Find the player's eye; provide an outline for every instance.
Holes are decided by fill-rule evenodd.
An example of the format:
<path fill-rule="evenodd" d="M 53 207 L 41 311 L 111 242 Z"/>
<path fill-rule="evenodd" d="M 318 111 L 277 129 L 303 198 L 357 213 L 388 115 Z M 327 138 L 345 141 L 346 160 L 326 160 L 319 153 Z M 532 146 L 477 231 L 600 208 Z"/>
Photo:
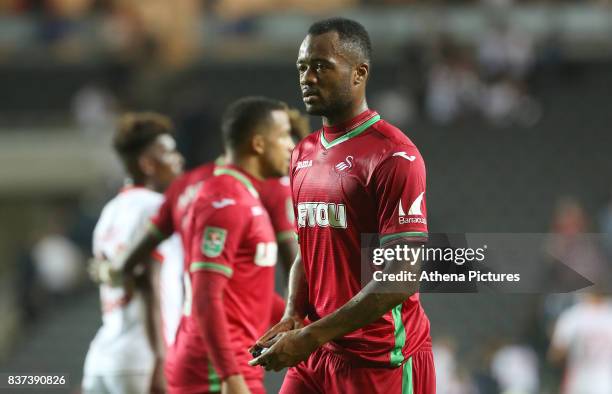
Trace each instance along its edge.
<path fill-rule="evenodd" d="M 298 63 L 297 68 L 300 73 L 302 73 L 306 72 L 307 68 L 308 67 L 304 64 L 299 64 Z"/>

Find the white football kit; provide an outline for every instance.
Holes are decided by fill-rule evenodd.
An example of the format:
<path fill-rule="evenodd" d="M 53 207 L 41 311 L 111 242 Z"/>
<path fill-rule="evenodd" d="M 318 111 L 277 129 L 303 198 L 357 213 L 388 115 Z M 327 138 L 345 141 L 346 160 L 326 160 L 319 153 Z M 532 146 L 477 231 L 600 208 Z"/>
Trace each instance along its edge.
<path fill-rule="evenodd" d="M 607 394 L 612 393 L 612 302 L 599 303 L 601 304 L 580 303 L 570 308 L 561 315 L 556 325 L 553 337 L 553 345 L 559 347 L 567 349 L 567 367 L 564 388 L 564 393 L 579 394 Z"/>
<path fill-rule="evenodd" d="M 123 288 L 100 285 L 100 292 L 102 307 L 102 324 L 91 344 L 85 361 L 83 385 L 83 393 L 148 393 L 156 357 L 151 348 L 146 330 L 145 317 L 145 301 L 138 291 L 127 291 Z M 94 256 L 114 262 L 120 252 L 132 242 L 134 237 L 149 221 L 163 201 L 163 195 L 142 187 L 130 187 L 123 190 L 105 206 L 94 231 L 93 240 Z M 181 279 L 182 275 L 183 260 L 180 239 L 176 235 L 160 244 L 154 255 L 162 264 L 160 275 L 160 301 L 162 310 L 163 332 L 167 344 L 172 344 L 180 320 L 183 292 Z"/>

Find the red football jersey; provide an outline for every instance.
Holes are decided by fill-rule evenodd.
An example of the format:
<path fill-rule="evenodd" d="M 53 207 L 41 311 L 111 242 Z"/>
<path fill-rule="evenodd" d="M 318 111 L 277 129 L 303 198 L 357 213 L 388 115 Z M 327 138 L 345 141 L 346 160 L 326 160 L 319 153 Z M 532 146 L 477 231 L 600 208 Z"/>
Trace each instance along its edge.
<path fill-rule="evenodd" d="M 276 238 L 279 243 L 295 236 L 295 225 L 292 201 L 291 196 L 290 182 L 288 177 L 272 178 L 254 185 L 260 194 L 260 198 L 269 215 L 276 234 Z"/>
<path fill-rule="evenodd" d="M 185 260 L 185 270 L 193 283 L 193 277 L 203 270 L 213 271 L 230 277 L 223 296 L 223 301 L 228 321 L 230 338 L 244 379 L 262 379 L 263 369 L 250 367 L 247 363 L 252 357 L 247 350 L 269 327 L 274 287 L 274 267 L 276 263 L 277 249 L 274 231 L 267 213 L 258 197 L 254 184 L 255 180 L 232 165 L 215 168 L 214 176 L 204 182 L 186 217 L 183 232 L 184 238 L 190 240 Z M 201 336 L 200 327 L 191 312 L 191 289 L 187 284 L 185 312 L 173 351 L 172 362 L 176 364 L 171 375 L 169 383 L 175 386 L 186 385 L 184 376 L 190 376 L 189 381 L 202 385 L 218 383 L 216 375 L 207 355 L 207 349 Z"/>
<path fill-rule="evenodd" d="M 212 176 L 216 165 L 221 164 L 222 160 L 204 164 L 184 174 L 172 182 L 164 194 L 164 201 L 152 222 L 157 229 L 166 237 L 175 232 L 181 233 L 183 221 L 190 206 L 204 181 Z M 261 200 L 269 215 L 279 242 L 294 236 L 294 223 L 292 203 L 288 177 L 269 179 L 265 181 L 254 182 L 254 186 L 258 190 Z"/>
<path fill-rule="evenodd" d="M 398 238 L 419 241 L 427 240 L 427 229 L 425 195 L 425 164 L 417 148 L 400 130 L 382 120 L 376 112 L 368 110 L 348 122 L 313 133 L 300 142 L 293 152 L 290 171 L 292 191 L 300 248 L 309 290 L 310 320 L 317 320 L 337 310 L 361 290 L 361 233 L 379 234 L 382 242 Z M 397 366 L 424 344 L 430 341 L 429 322 L 419 302 L 419 294 L 414 295 L 373 323 L 332 342 L 328 346 L 364 361 L 376 364 Z"/>
<path fill-rule="evenodd" d="M 183 225 L 183 221 L 192 203 L 197 195 L 204 180 L 210 178 L 213 174 L 215 163 L 207 163 L 185 173 L 173 181 L 164 194 L 164 201 L 160 207 L 156 215 L 152 220 L 153 225 L 166 237 L 176 232 L 181 233 L 181 229 Z M 183 239 L 183 244 L 185 243 L 185 239 Z"/>

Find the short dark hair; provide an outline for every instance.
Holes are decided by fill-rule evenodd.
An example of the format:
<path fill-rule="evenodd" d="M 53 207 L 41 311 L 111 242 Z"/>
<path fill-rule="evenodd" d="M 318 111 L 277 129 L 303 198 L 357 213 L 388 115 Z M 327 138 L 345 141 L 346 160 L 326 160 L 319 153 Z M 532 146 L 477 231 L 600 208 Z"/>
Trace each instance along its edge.
<path fill-rule="evenodd" d="M 166 134 L 174 134 L 174 127 L 171 120 L 167 117 L 158 113 L 148 112 L 140 113 L 126 113 L 120 117 L 116 131 L 113 138 L 113 147 L 124 163 L 128 171 L 134 176 L 135 172 L 139 172 L 137 165 L 138 158 L 146 148 L 156 140 L 158 136 Z"/>
<path fill-rule="evenodd" d="M 365 62 L 369 63 L 371 58 L 372 48 L 370 37 L 363 25 L 353 20 L 338 17 L 317 21 L 309 27 L 308 34 L 313 35 L 318 35 L 334 31 L 338 33 L 340 40 L 344 42 L 351 50 L 358 52 L 359 60 Z"/>
<path fill-rule="evenodd" d="M 287 110 L 287 105 L 281 101 L 261 96 L 250 96 L 239 99 L 228 106 L 222 117 L 221 126 L 225 148 L 234 151 L 239 150 L 252 134 L 258 128 L 271 120 L 270 112 L 277 110 Z"/>

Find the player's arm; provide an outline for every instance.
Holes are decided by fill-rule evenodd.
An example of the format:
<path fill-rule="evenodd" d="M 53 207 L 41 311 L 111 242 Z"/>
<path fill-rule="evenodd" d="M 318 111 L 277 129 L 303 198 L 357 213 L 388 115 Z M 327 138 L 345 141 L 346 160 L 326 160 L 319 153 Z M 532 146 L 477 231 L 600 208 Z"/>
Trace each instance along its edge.
<path fill-rule="evenodd" d="M 179 192 L 182 185 L 175 180 L 166 191 L 164 195 L 164 200 L 151 220 L 146 222 L 146 224 L 123 253 L 120 254 L 114 266 L 123 267 L 121 274 L 125 276 L 133 275 L 135 269 L 139 264 L 148 262 L 152 254 L 159 244 L 169 237 L 174 231 L 172 218 L 173 206 L 175 200 L 174 196 Z"/>
<path fill-rule="evenodd" d="M 127 249 L 118 257 L 117 266 L 123 267 L 122 270 L 122 274 L 128 276 L 132 275 L 135 269 L 140 263 L 147 262 L 158 245 L 166 238 L 154 225 L 150 224 L 143 229 Z"/>
<path fill-rule="evenodd" d="M 293 268 L 292 262 L 294 262 L 298 256 L 299 252 L 298 244 L 294 237 L 292 232 L 291 236 L 284 239 L 277 239 L 278 245 L 278 256 L 281 264 L 284 270 L 291 275 L 291 271 Z"/>
<path fill-rule="evenodd" d="M 192 275 L 193 313 L 215 370 L 222 381 L 222 392 L 236 394 L 250 392 L 241 374 L 229 333 L 229 328 L 223 295 L 233 274 L 233 261 L 238 248 L 249 228 L 251 218 L 250 209 L 239 206 L 229 206 L 218 210 L 206 217 L 197 213 L 199 208 L 195 204 L 193 220 L 195 229 L 190 244 L 191 256 L 190 271 Z"/>
<path fill-rule="evenodd" d="M 402 303 L 418 291 L 418 281 L 412 281 L 402 282 L 399 286 L 392 282 L 381 282 L 372 280 L 356 295 L 338 310 L 303 328 L 287 332 L 278 332 L 273 335 L 266 335 L 257 343 L 263 347 L 270 347 L 269 351 L 252 361 L 250 365 L 262 365 L 268 370 L 273 370 L 277 371 L 305 360 L 315 350 L 322 345 L 332 340 L 343 336 L 377 320 L 396 306 Z M 411 272 L 418 276 L 420 269 L 420 260 L 413 263 L 403 261 L 388 261 L 382 274 L 398 274 L 403 272 Z M 420 244 L 400 239 L 392 244 L 386 244 L 382 247 L 400 246 L 419 247 Z"/>
<path fill-rule="evenodd" d="M 291 268 L 289 277 L 288 296 L 284 314 L 281 320 L 263 335 L 249 351 L 253 353 L 267 347 L 271 346 L 270 340 L 281 333 L 303 327 L 307 311 L 308 293 L 308 289 L 301 257 L 299 251 Z"/>
<path fill-rule="evenodd" d="M 576 327 L 576 320 L 573 315 L 566 312 L 561 315 L 555 326 L 551 341 L 550 347 L 547 356 L 551 363 L 556 366 L 563 366 L 566 360 L 572 339 L 575 335 Z"/>
<path fill-rule="evenodd" d="M 148 340 L 155 356 L 155 365 L 151 385 L 153 392 L 164 392 L 165 382 L 163 375 L 163 363 L 165 346 L 162 337 L 159 290 L 159 283 L 160 265 L 153 261 L 145 267 L 147 267 L 143 275 L 135 278 L 135 282 L 136 288 L 142 293 L 145 304 L 145 326 Z"/>

